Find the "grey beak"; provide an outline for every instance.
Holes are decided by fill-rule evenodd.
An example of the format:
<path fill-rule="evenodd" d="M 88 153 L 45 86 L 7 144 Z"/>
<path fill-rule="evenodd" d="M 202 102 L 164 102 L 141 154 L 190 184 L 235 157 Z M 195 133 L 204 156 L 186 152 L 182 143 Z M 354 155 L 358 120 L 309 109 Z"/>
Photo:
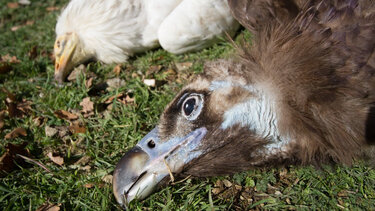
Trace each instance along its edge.
<path fill-rule="evenodd" d="M 187 135 L 183 137 L 176 137 L 163 141 L 159 139 L 158 128 L 155 128 L 140 141 L 136 146 L 126 153 L 116 166 L 113 177 L 113 189 L 115 197 L 119 204 L 126 207 L 130 201 L 137 199 L 142 200 L 151 194 L 158 186 L 162 181 L 170 176 L 170 174 L 180 173 L 185 165 L 202 154 L 202 151 L 198 150 L 201 141 L 207 132 L 206 128 L 198 128 Z"/>
<path fill-rule="evenodd" d="M 149 158 L 149 157 L 141 148 L 136 146 L 126 153 L 118 163 L 114 172 L 113 179 L 113 189 L 115 197 L 119 204 L 123 205 L 127 204 L 127 200 L 131 201 L 134 198 L 129 198 L 129 194 L 127 190 L 131 189 L 130 185 L 135 184 L 137 180 L 142 177 L 142 171 Z"/>

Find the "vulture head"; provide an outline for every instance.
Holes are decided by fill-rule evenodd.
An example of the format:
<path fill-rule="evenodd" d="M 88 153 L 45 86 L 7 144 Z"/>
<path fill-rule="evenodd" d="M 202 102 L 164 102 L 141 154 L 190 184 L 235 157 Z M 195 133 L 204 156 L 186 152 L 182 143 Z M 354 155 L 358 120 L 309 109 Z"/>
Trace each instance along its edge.
<path fill-rule="evenodd" d="M 342 1 L 292 1 L 230 0 L 229 4 L 233 14 L 239 22 L 255 35 L 251 45 L 245 42 L 238 50 L 238 56 L 232 59 L 215 61 L 205 65 L 204 72 L 183 88 L 166 108 L 161 116 L 159 124 L 119 161 L 114 172 L 113 186 L 115 197 L 120 204 L 125 205 L 134 199 L 144 199 L 158 187 L 179 176 L 190 175 L 200 177 L 235 173 L 259 166 L 272 166 L 294 164 L 300 165 L 330 163 L 350 164 L 353 160 L 362 156 L 375 141 L 374 130 L 375 76 L 375 55 L 374 50 L 375 20 L 374 5 L 369 1 L 346 0 Z"/>
<path fill-rule="evenodd" d="M 161 1 L 137 0 L 70 0 L 69 4 L 63 10 L 57 21 L 56 28 L 56 38 L 54 49 L 56 59 L 55 64 L 55 79 L 61 84 L 74 67 L 91 59 L 100 61 L 104 63 L 125 63 L 129 57 L 137 53 L 141 53 L 161 45 L 167 51 L 180 54 L 191 51 L 196 51 L 207 47 L 221 40 L 217 38 L 228 34 L 233 36 L 239 27 L 239 23 L 231 16 L 227 2 L 223 0 L 200 1 L 196 0 L 171 0 Z"/>
<path fill-rule="evenodd" d="M 61 84 L 74 67 L 88 60 L 92 57 L 85 49 L 82 45 L 80 39 L 77 34 L 73 32 L 69 32 L 64 34 L 57 37 L 54 45 L 55 65 L 55 75 L 54 73 L 55 80 Z"/>

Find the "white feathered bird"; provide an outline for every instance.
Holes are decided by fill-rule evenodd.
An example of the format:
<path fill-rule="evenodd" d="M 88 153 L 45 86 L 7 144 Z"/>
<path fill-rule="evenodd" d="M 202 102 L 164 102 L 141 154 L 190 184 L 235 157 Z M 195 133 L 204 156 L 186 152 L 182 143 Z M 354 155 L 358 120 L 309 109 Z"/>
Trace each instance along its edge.
<path fill-rule="evenodd" d="M 55 66 L 55 79 L 61 84 L 74 67 L 90 59 L 96 59 L 105 63 L 121 63 L 126 61 L 130 56 L 160 46 L 172 53 L 182 53 L 201 49 L 210 45 L 217 41 L 219 37 L 227 33 L 232 36 L 239 27 L 238 22 L 232 17 L 226 0 L 71 0 L 59 17 L 56 26 L 56 38 L 54 49 L 56 59 Z"/>

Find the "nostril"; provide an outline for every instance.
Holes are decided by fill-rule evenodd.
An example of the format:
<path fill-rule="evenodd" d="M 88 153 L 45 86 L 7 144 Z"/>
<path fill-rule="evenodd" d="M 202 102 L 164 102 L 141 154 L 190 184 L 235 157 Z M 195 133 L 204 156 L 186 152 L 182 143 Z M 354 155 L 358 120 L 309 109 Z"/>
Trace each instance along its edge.
<path fill-rule="evenodd" d="M 149 148 L 154 148 L 155 147 L 155 143 L 152 139 L 150 140 L 149 141 L 147 144 Z"/>

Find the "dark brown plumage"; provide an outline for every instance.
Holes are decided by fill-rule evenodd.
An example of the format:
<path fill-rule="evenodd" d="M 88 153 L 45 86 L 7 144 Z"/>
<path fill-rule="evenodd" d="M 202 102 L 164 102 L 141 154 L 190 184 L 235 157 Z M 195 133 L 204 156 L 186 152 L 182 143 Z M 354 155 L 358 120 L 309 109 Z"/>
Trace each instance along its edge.
<path fill-rule="evenodd" d="M 187 174 L 197 176 L 207 176 L 227 174 L 241 171 L 257 166 L 270 166 L 292 164 L 308 164 L 339 163 L 351 165 L 353 159 L 362 158 L 367 154 L 373 157 L 371 151 L 375 142 L 375 52 L 375 4 L 368 0 L 327 0 L 323 1 L 281 0 L 229 0 L 229 4 L 235 18 L 255 35 L 250 45 L 245 42 L 238 50 L 239 56 L 233 59 L 212 62 L 206 65 L 204 72 L 184 88 L 167 107 L 161 117 L 158 127 L 137 144 L 137 149 L 150 156 L 144 156 L 145 167 L 140 170 L 136 179 L 126 179 L 127 186 L 115 187 L 115 193 L 121 204 L 120 194 L 128 200 L 130 190 L 139 187 L 141 198 L 145 197 L 142 187 L 145 175 L 153 174 L 164 175 L 165 180 L 171 171 L 176 175 Z M 130 165 L 130 159 L 121 159 L 115 172 L 115 183 L 128 173 L 123 164 Z M 157 159 L 164 161 L 169 171 L 151 167 Z M 152 148 L 147 144 L 153 142 Z M 154 159 L 155 151 L 158 156 Z"/>

